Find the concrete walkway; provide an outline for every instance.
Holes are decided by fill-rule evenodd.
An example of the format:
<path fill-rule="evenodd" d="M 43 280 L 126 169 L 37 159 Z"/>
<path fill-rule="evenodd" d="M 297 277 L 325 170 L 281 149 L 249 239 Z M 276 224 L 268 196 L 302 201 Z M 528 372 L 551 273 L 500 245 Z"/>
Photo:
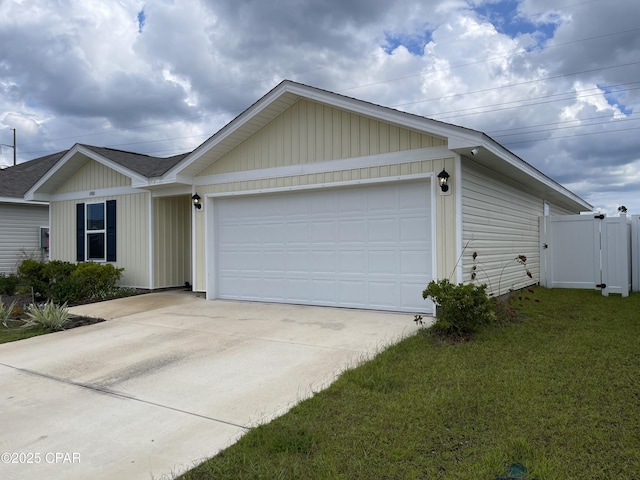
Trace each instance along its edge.
<path fill-rule="evenodd" d="M 385 346 L 416 330 L 412 315 L 383 312 L 301 306 L 204 300 L 189 292 L 169 291 L 72 308 L 73 313 L 110 319 L 99 324 L 0 345 L 0 408 L 2 423 L 0 430 L 0 479 L 170 479 L 236 441 L 247 429 L 281 415 L 295 404 L 332 382 L 341 372 L 366 359 Z"/>

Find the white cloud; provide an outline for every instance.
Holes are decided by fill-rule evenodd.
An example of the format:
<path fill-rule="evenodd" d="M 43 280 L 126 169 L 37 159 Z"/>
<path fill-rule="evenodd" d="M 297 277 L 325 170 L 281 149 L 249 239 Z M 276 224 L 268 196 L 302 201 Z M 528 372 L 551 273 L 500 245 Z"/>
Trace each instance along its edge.
<path fill-rule="evenodd" d="M 636 26 L 640 5 L 636 0 L 596 1 L 521 0 L 517 2 L 444 0 L 425 2 L 414 0 L 328 0 L 324 2 L 223 0 L 157 1 L 122 0 L 118 2 L 68 0 L 64 2 L 4 0 L 0 2 L 0 113 L 0 144 L 17 124 L 21 161 L 67 148 L 77 141 L 167 156 L 193 148 L 285 78 L 485 131 L 517 154 L 594 203 L 608 206 L 625 201 L 631 213 L 640 213 L 638 173 L 640 154 L 635 114 L 640 114 L 640 29 Z"/>

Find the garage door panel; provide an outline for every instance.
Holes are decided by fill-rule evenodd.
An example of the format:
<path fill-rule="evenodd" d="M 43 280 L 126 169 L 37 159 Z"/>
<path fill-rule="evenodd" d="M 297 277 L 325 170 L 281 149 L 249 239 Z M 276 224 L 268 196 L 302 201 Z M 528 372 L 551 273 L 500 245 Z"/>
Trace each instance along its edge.
<path fill-rule="evenodd" d="M 339 230 L 339 240 L 341 244 L 348 243 L 353 243 L 364 244 L 367 240 L 367 222 L 363 219 L 351 219 L 340 221 L 338 226 Z"/>
<path fill-rule="evenodd" d="M 335 251 L 334 249 L 323 249 L 321 250 L 317 248 L 309 252 L 309 263 L 311 271 L 320 274 L 335 274 L 336 270 L 337 262 Z"/>
<path fill-rule="evenodd" d="M 338 269 L 339 273 L 344 274 L 366 276 L 368 269 L 367 255 L 365 251 L 353 249 L 354 250 L 340 251 L 338 257 Z"/>
<path fill-rule="evenodd" d="M 398 254 L 397 249 L 387 249 L 385 250 L 370 250 L 368 254 L 369 262 L 369 273 L 374 275 L 379 274 L 396 274 L 398 269 Z"/>
<path fill-rule="evenodd" d="M 319 302 L 326 305 L 335 305 L 336 303 L 337 292 L 336 285 L 336 280 L 328 279 L 315 278 L 310 280 L 311 293 L 311 297 L 314 302 Z"/>
<path fill-rule="evenodd" d="M 398 227 L 398 218 L 390 217 L 388 218 L 370 219 L 368 223 L 368 234 L 369 243 L 383 243 L 388 242 L 393 243 L 397 243 Z"/>
<path fill-rule="evenodd" d="M 399 238 L 400 242 L 429 242 L 429 232 L 419 217 L 415 216 L 413 217 L 399 219 Z"/>
<path fill-rule="evenodd" d="M 426 307 L 420 294 L 432 276 L 430 187 L 428 182 L 371 185 L 362 187 L 214 199 L 214 247 L 216 268 L 214 297 L 225 298 L 396 310 L 419 311 Z"/>
<path fill-rule="evenodd" d="M 421 275 L 429 268 L 430 260 L 429 254 L 422 251 L 400 251 L 400 262 L 399 266 L 401 275 Z"/>

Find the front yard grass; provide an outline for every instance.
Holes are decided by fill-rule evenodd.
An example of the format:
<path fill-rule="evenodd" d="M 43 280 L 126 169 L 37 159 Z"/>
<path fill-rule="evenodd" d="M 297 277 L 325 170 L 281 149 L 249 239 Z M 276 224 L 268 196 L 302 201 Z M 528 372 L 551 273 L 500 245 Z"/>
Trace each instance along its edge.
<path fill-rule="evenodd" d="M 301 403 L 284 416 L 250 431 L 235 444 L 183 476 L 182 480 L 231 478 L 236 479 L 320 478 L 325 479 L 491 479 L 525 471 L 523 479 L 640 479 L 640 295 L 602 297 L 598 291 L 536 288 L 530 300 L 512 299 L 524 316 L 519 323 L 483 331 L 472 342 L 445 344 L 421 332 L 381 352 L 375 359 L 343 374 L 332 386 Z"/>

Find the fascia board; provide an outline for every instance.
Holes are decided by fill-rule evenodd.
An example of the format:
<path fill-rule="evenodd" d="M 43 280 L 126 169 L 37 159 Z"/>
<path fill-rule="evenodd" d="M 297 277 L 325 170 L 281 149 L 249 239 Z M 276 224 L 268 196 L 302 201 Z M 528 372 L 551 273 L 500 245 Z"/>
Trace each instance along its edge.
<path fill-rule="evenodd" d="M 18 204 L 34 206 L 48 206 L 48 201 L 28 201 L 22 198 L 16 197 L 0 197 L 0 204 Z"/>
<path fill-rule="evenodd" d="M 119 164 L 80 145 L 79 145 L 78 151 L 95 161 L 102 164 L 115 171 L 125 176 L 129 177 L 132 181 L 132 183 L 144 183 L 148 182 L 148 178 L 133 171 Z"/>
<path fill-rule="evenodd" d="M 566 197 L 590 210 L 594 208 L 589 203 L 543 173 L 539 170 L 508 150 L 503 146 L 483 134 L 484 140 L 477 147 L 482 148 L 524 173 L 536 181 L 542 184 L 546 187 Z"/>
<path fill-rule="evenodd" d="M 195 149 L 192 153 L 181 162 L 165 173 L 164 177 L 176 179 L 180 177 L 184 178 L 183 172 L 191 166 L 203 155 L 234 133 L 240 129 L 255 116 L 265 109 L 276 99 L 283 94 L 287 92 L 287 82 L 283 82 L 272 90 L 219 130 L 211 137 L 201 145 Z M 188 174 L 186 176 L 192 179 L 193 175 Z"/>

